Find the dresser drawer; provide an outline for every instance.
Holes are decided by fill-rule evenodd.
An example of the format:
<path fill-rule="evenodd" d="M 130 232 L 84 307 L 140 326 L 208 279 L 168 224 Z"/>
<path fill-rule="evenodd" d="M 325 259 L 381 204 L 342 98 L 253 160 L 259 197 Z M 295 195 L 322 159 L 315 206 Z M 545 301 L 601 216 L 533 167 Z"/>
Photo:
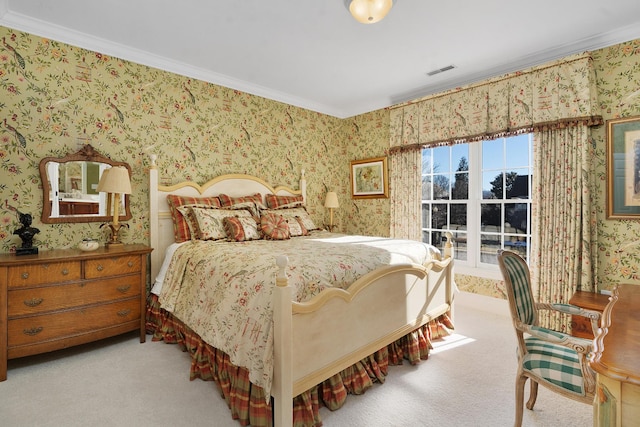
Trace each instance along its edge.
<path fill-rule="evenodd" d="M 46 263 L 18 266 L 11 266 L 8 270 L 8 288 L 15 288 L 43 284 L 79 280 L 81 276 L 80 262 L 68 261 L 70 262 L 60 262 Z"/>
<path fill-rule="evenodd" d="M 37 343 L 81 334 L 140 319 L 141 310 L 139 297 L 133 299 L 106 304 L 35 316 L 21 318 L 8 321 L 8 346 L 12 347 Z"/>
<path fill-rule="evenodd" d="M 83 305 L 107 302 L 139 295 L 141 291 L 139 274 L 101 280 L 95 280 L 79 283 L 70 283 L 61 285 L 12 290 L 8 294 L 8 318 L 25 315 L 36 314 L 55 310 L 72 308 Z"/>
<path fill-rule="evenodd" d="M 85 261 L 85 278 L 89 279 L 109 276 L 129 274 L 141 271 L 141 264 L 139 256 L 119 256 Z"/>

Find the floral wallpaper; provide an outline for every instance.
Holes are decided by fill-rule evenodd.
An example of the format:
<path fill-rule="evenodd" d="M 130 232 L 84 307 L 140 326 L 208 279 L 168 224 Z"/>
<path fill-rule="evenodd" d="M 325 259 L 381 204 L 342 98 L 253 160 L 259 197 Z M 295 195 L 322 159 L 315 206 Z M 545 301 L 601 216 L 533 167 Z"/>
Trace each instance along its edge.
<path fill-rule="evenodd" d="M 346 119 L 340 119 L 179 75 L 163 71 L 0 26 L 0 230 L 0 252 L 10 252 L 21 240 L 12 234 L 19 226 L 15 210 L 31 213 L 39 231 L 33 243 L 43 249 L 73 247 L 84 237 L 106 240 L 99 223 L 71 224 L 45 224 L 41 223 L 42 191 L 38 167 L 40 159 L 75 152 L 88 143 L 113 160 L 129 162 L 133 170 L 131 204 L 133 217 L 122 237 L 125 242 L 148 243 L 148 155 L 155 152 L 163 183 L 168 184 L 190 179 L 200 183 L 223 173 L 247 173 L 259 176 L 271 183 L 297 187 L 301 168 L 305 169 L 307 180 L 308 208 L 314 220 L 321 224 L 328 222 L 328 211 L 323 207 L 326 191 L 337 191 L 340 204 L 334 215 L 339 230 L 356 234 L 389 236 L 389 199 L 352 200 L 350 196 L 350 160 L 388 155 L 390 111 L 385 109 Z M 598 178 L 597 198 L 600 207 L 598 225 L 600 239 L 599 278 L 605 288 L 622 281 L 639 282 L 640 248 L 640 225 L 637 221 L 606 220 L 605 169 L 606 138 L 603 126 L 594 131 L 596 154 L 594 165 Z M 592 53 L 597 74 L 599 99 L 605 119 L 640 115 L 640 40 L 635 40 Z M 504 298 L 499 282 L 457 274 L 458 285 L 463 290 Z"/>
<path fill-rule="evenodd" d="M 105 238 L 99 223 L 75 224 L 41 224 L 42 194 L 38 165 L 41 158 L 75 152 L 87 143 L 114 160 L 128 162 L 133 169 L 131 202 L 133 216 L 123 238 L 127 242 L 148 242 L 148 153 L 156 153 L 163 182 L 169 184 L 188 179 L 202 183 L 214 176 L 226 173 L 250 173 L 261 177 L 273 184 L 297 187 L 301 169 L 305 169 L 308 185 L 308 209 L 316 222 L 325 223 L 324 195 L 329 188 L 339 192 L 347 208 L 348 161 L 347 140 L 355 130 L 344 127 L 339 119 L 111 57 L 6 28 L 0 26 L 0 85 L 2 113 L 0 119 L 0 223 L 0 251 L 8 252 L 21 241 L 11 233 L 19 226 L 15 210 L 31 213 L 34 218 L 33 226 L 40 229 L 34 244 L 44 249 L 75 246 L 83 237 Z M 339 221 L 346 212 L 346 208 L 335 213 Z"/>
<path fill-rule="evenodd" d="M 627 283 L 640 284 L 640 220 L 606 220 L 606 126 L 601 126 L 593 132 L 596 154 L 593 165 L 598 183 L 596 192 L 598 211 L 598 265 L 599 289 L 610 289 L 619 283 Z M 594 65 L 596 69 L 598 92 L 604 120 L 640 116 L 640 38 L 593 52 Z"/>

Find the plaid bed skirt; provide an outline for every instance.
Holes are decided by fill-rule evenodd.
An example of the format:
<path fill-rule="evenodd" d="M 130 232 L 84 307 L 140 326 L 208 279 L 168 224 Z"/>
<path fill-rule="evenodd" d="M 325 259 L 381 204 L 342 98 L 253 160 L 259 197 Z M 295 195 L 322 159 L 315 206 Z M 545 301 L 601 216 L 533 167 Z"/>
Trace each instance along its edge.
<path fill-rule="evenodd" d="M 227 354 L 207 344 L 194 332 L 171 314 L 160 308 L 156 295 L 151 294 L 148 300 L 146 318 L 146 329 L 154 341 L 164 340 L 165 343 L 176 343 L 184 351 L 188 351 L 191 356 L 190 379 L 214 380 L 230 409 L 232 418 L 238 420 L 242 426 L 272 427 L 272 406 L 266 402 L 264 390 L 260 387 L 250 383 L 248 370 L 231 364 Z M 399 365 L 406 359 L 413 365 L 428 358 L 432 340 L 448 335 L 453 328 L 450 318 L 445 314 L 387 346 L 294 398 L 293 407 L 294 427 L 322 427 L 319 411 L 321 405 L 333 410 L 342 408 L 348 394 L 362 394 L 376 382 L 383 383 L 387 374 L 389 365 Z"/>

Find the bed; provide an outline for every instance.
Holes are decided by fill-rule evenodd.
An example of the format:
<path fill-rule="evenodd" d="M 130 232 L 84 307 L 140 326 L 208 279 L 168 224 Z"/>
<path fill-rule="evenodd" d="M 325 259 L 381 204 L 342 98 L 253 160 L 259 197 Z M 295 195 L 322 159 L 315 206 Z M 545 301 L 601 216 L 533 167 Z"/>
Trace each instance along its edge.
<path fill-rule="evenodd" d="M 347 236 L 322 230 L 304 230 L 308 218 L 287 217 L 290 239 L 249 238 L 252 232 L 244 225 L 244 241 L 190 239 L 185 241 L 176 228 L 176 207 L 184 214 L 182 227 L 197 226 L 196 215 L 220 214 L 216 207 L 201 206 L 201 200 L 215 199 L 231 201 L 244 209 L 253 195 L 259 195 L 264 209 L 266 198 L 277 199 L 282 205 L 266 211 L 247 210 L 252 216 L 294 212 L 287 204 L 299 209 L 306 201 L 306 178 L 302 170 L 299 188 L 274 187 L 257 177 L 241 174 L 219 176 L 202 185 L 190 182 L 166 186 L 160 184 L 158 171 L 153 160 L 150 172 L 150 208 L 151 278 L 158 277 L 150 294 L 147 312 L 147 329 L 154 339 L 178 343 L 192 355 L 191 378 L 214 379 L 229 405 L 232 415 L 243 425 L 322 426 L 319 414 L 320 401 L 332 410 L 341 406 L 347 393 L 363 393 L 371 377 L 383 382 L 388 364 L 402 363 L 403 356 L 413 363 L 428 357 L 430 339 L 452 327 L 453 297 L 456 289 L 453 280 L 453 247 L 448 242 L 442 254 L 438 249 L 414 241 L 413 250 L 426 253 L 403 255 L 396 245 L 402 242 L 363 236 Z M 308 279 L 310 264 L 335 263 L 319 280 L 310 279 L 314 284 L 323 283 L 324 277 L 338 278 L 339 285 L 313 286 L 311 291 L 301 291 L 300 282 Z M 246 268 L 229 276 L 213 257 L 246 264 Z M 234 319 L 214 319 L 214 306 L 233 312 Z M 366 256 L 340 255 L 338 246 L 354 248 Z M 225 286 L 217 288 L 208 283 L 214 277 L 226 277 Z M 321 246 L 326 256 L 310 256 L 312 243 Z M 247 319 L 241 331 L 233 330 L 239 317 Z M 233 341 L 241 335 L 249 337 L 250 343 Z M 246 297 L 230 296 L 237 287 Z M 381 259 L 393 259 L 388 265 L 379 265 Z M 229 219 L 227 232 L 235 230 Z M 201 226 L 202 236 L 206 236 L 206 226 Z M 263 361 L 256 360 L 256 354 L 262 354 Z M 264 227 L 266 237 L 272 230 Z M 353 375 L 347 380 L 344 372 Z M 242 305 L 230 307 L 242 300 Z"/>

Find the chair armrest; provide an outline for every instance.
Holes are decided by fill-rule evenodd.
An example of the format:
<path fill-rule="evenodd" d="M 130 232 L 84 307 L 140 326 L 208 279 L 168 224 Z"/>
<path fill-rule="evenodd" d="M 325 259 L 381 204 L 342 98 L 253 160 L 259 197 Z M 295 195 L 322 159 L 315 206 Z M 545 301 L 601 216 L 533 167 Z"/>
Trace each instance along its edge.
<path fill-rule="evenodd" d="M 575 337 L 567 334 L 542 327 L 523 324 L 518 325 L 518 327 L 521 331 L 527 333 L 532 336 L 544 341 L 570 348 L 579 353 L 587 355 L 592 351 L 593 344 L 592 340 Z"/>
<path fill-rule="evenodd" d="M 578 315 L 590 319 L 593 335 L 596 336 L 598 332 L 600 319 L 602 315 L 600 311 L 586 309 L 570 304 L 548 303 L 536 303 L 536 308 L 541 309 L 552 310 L 571 315 Z"/>
<path fill-rule="evenodd" d="M 574 315 L 579 315 L 590 319 L 599 320 L 601 316 L 600 312 L 593 310 L 585 309 L 578 306 L 573 305 L 569 304 L 549 303 L 537 303 L 536 306 L 539 309 L 553 310 L 567 314 Z"/>

